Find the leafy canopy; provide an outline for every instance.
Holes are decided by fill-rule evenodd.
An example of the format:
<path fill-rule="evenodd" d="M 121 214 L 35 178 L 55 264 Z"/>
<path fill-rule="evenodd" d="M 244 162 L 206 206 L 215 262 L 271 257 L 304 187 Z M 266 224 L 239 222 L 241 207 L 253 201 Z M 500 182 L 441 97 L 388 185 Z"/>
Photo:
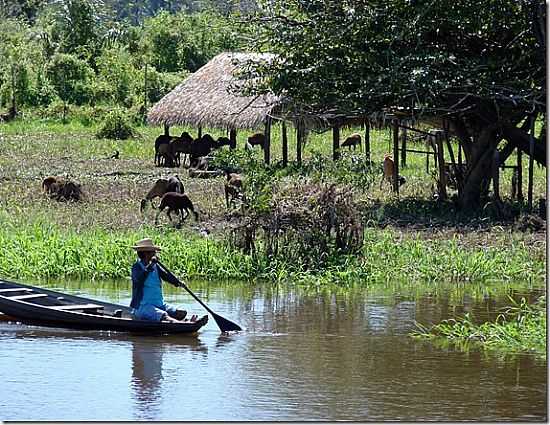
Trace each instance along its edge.
<path fill-rule="evenodd" d="M 461 100 L 490 102 L 504 108 L 545 109 L 544 8 L 543 0 L 435 0 L 274 0 L 263 5 L 263 16 L 254 41 L 264 48 L 278 55 L 272 66 L 257 70 L 266 77 L 270 89 L 321 110 L 333 108 L 348 112 L 353 111 L 370 112 L 393 106 L 414 106 L 442 112 L 463 107 Z"/>

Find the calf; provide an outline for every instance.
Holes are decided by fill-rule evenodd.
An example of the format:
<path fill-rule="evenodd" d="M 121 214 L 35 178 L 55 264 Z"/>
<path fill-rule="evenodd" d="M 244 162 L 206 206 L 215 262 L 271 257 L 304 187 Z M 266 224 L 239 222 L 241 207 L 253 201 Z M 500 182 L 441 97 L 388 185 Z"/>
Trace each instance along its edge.
<path fill-rule="evenodd" d="M 184 193 L 184 187 L 178 175 L 168 177 L 167 179 L 162 178 L 157 180 L 153 186 L 146 195 L 144 199 L 141 200 L 140 211 L 143 213 L 146 207 L 147 203 L 152 203 L 152 200 L 157 197 L 162 197 L 165 193 L 169 192 L 173 192 Z"/>
<path fill-rule="evenodd" d="M 192 202 L 189 197 L 185 194 L 181 194 L 176 192 L 167 192 L 162 198 L 157 215 L 155 221 L 156 225 L 158 222 L 158 218 L 161 212 L 166 208 L 168 217 L 171 221 L 171 212 L 175 212 L 181 214 L 181 219 L 182 223 L 189 215 L 191 211 L 194 215 L 197 222 L 199 219 L 198 213 L 195 210 Z M 184 216 L 184 210 L 186 214 Z"/>

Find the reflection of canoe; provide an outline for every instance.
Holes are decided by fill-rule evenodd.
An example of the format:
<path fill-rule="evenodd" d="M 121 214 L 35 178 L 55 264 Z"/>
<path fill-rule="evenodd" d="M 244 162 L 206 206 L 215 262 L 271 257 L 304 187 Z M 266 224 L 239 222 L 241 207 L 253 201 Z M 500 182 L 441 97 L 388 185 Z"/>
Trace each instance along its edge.
<path fill-rule="evenodd" d="M 158 322 L 139 320 L 134 319 L 132 315 L 132 309 L 128 307 L 66 294 L 59 292 L 8 281 L 0 280 L 0 311 L 7 315 L 26 323 L 48 326 L 83 329 L 109 330 L 142 333 L 166 334 L 170 333 L 195 334 L 207 321 L 178 323 Z"/>

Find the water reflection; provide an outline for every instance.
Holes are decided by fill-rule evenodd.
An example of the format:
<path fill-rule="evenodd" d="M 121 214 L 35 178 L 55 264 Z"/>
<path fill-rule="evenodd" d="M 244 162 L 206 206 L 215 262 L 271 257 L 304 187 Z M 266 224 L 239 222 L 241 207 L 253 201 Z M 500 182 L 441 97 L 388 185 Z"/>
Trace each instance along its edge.
<path fill-rule="evenodd" d="M 179 356 L 184 357 L 186 353 L 191 352 L 207 354 L 209 349 L 198 339 L 192 337 L 186 338 L 160 337 L 142 337 L 131 341 L 131 361 L 132 373 L 131 386 L 133 393 L 133 399 L 136 405 L 135 419 L 144 420 L 153 420 L 161 416 L 160 412 L 163 396 L 167 390 L 164 384 L 163 367 L 163 358 L 168 351 L 177 351 Z M 185 379 L 185 376 L 179 375 L 177 379 Z"/>

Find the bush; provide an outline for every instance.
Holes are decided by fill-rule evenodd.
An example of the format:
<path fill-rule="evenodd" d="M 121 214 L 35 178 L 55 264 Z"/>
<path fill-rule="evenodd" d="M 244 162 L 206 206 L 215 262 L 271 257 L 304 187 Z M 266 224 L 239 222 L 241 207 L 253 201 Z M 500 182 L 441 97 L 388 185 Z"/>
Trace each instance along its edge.
<path fill-rule="evenodd" d="M 109 112 L 105 118 L 103 125 L 96 135 L 97 138 L 103 138 L 120 140 L 124 140 L 134 136 L 135 132 L 133 128 L 122 110 L 114 110 Z"/>

